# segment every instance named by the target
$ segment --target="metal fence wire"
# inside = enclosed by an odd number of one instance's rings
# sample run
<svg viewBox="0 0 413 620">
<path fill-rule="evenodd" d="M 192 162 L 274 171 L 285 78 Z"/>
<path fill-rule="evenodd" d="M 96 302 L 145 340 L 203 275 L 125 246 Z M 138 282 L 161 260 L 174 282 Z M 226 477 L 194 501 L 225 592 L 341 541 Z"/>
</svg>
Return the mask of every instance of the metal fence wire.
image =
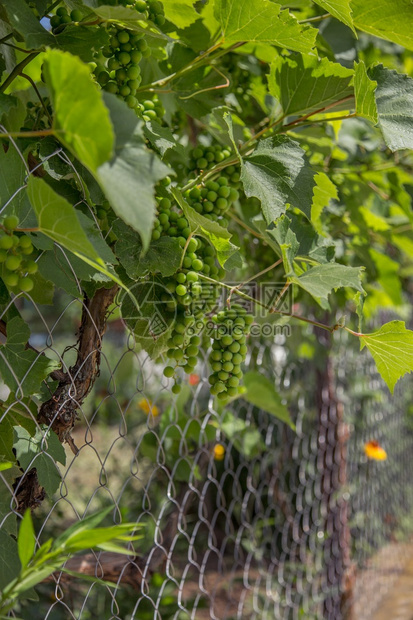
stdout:
<svg viewBox="0 0 413 620">
<path fill-rule="evenodd" d="M 130 556 L 94 551 L 67 559 L 70 569 L 111 582 L 115 587 L 76 579 L 58 571 L 38 588 L 39 601 L 22 602 L 10 616 L 27 619 L 157 619 L 286 619 L 368 620 L 373 618 L 408 557 L 408 541 L 413 522 L 413 494 L 409 466 L 413 437 L 409 406 L 412 382 L 405 377 L 391 398 L 366 353 L 359 353 L 343 333 L 327 343 L 317 334 L 315 354 L 297 353 L 293 327 L 269 340 L 251 339 L 246 366 L 270 378 L 288 405 L 296 430 L 241 398 L 218 410 L 209 392 L 207 361 L 209 351 L 203 351 L 197 368 L 179 395 L 171 394 L 170 382 L 162 374 L 163 364 L 152 361 L 137 345 L 115 313 L 110 317 L 100 353 L 100 374 L 85 401 L 78 407 L 76 391 L 66 393 L 78 413 L 71 444 L 65 444 L 66 464 L 55 463 L 61 475 L 60 487 L 51 497 L 31 498 L 39 544 L 96 511 L 111 505 L 112 522 L 133 521 L 141 526 L 142 538 L 130 545 Z M 56 244 L 56 254 L 80 293 L 57 293 L 51 306 L 37 304 L 27 295 L 12 299 L 31 329 L 30 347 L 60 362 L 66 373 L 77 357 L 76 334 L 86 305 L 80 283 L 64 249 Z M 8 532 L 11 520 L 22 519 L 18 509 L 25 483 L 41 457 L 48 457 L 46 441 L 24 474 L 12 484 L 4 471 L 0 473 L 0 526 Z M 37 416 L 18 393 L 11 403 L 7 386 L 0 385 L 2 425 L 15 408 L 24 409 L 38 427 Z M 367 459 L 364 447 L 373 441 L 387 449 L 386 461 Z M 58 159 L 76 175 L 75 167 L 59 148 L 46 157 Z M 19 195 L 18 187 L 2 206 L 9 206 Z"/>
</svg>

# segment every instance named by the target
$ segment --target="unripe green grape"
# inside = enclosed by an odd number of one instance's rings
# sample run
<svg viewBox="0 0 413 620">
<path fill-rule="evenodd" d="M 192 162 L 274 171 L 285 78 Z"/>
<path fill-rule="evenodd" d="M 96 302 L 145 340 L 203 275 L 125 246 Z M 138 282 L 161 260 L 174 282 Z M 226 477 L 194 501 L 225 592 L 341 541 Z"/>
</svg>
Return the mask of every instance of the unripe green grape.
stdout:
<svg viewBox="0 0 413 620">
<path fill-rule="evenodd" d="M 8 215 L 10 216 L 6 216 L 3 222 L 4 227 L 8 230 L 12 231 L 18 227 L 19 223 L 19 218 L 15 215 Z"/>
<path fill-rule="evenodd" d="M 181 385 L 177 384 L 174 384 L 173 388 L 172 386 L 172 390 L 173 394 L 179 394 L 181 391 Z"/>
<path fill-rule="evenodd" d="M 83 16 L 81 11 L 75 9 L 71 11 L 70 16 L 72 21 L 75 22 L 79 22 L 82 20 Z"/>
<path fill-rule="evenodd" d="M 165 377 L 170 378 L 174 376 L 175 372 L 174 368 L 170 366 L 166 366 L 163 372 L 163 373 Z"/>
<path fill-rule="evenodd" d="M 16 271 L 20 267 L 22 260 L 21 256 L 15 255 L 12 255 L 8 256 L 5 262 L 5 267 L 10 271 Z"/>
<path fill-rule="evenodd" d="M 138 102 L 136 98 L 132 95 L 131 94 L 126 97 L 125 101 L 129 108 L 134 109 L 137 107 Z M 130 91 L 130 89 L 127 85 L 126 88 L 129 88 Z M 123 86 L 121 90 L 124 88 Z"/>
<path fill-rule="evenodd" d="M 5 284 L 10 287 L 14 287 L 18 285 L 19 278 L 18 274 L 13 272 L 7 272 L 3 274 L 2 278 Z"/>
<path fill-rule="evenodd" d="M 186 282 L 187 280 L 187 276 L 182 272 L 181 272 L 176 275 L 176 281 L 180 284 L 182 284 Z M 186 292 L 185 290 L 185 292 L 184 295 Z"/>
<path fill-rule="evenodd" d="M 196 271 L 200 271 L 202 270 L 204 266 L 203 262 L 199 259 L 193 259 L 192 262 L 192 268 Z"/>
<path fill-rule="evenodd" d="M 8 235 L 3 235 L 5 236 L 0 237 L 0 248 L 6 250 L 11 249 L 14 245 L 13 239 L 12 237 Z"/>
<path fill-rule="evenodd" d="M 116 94 L 119 92 L 119 88 L 116 82 L 111 81 L 106 84 L 105 89 L 108 92 L 112 94 Z"/>
<path fill-rule="evenodd" d="M 18 279 L 18 286 L 22 292 L 29 292 L 33 289 L 34 285 L 34 284 L 33 280 L 29 277 L 25 276 Z"/>
<path fill-rule="evenodd" d="M 24 270 L 29 274 L 35 274 L 38 270 L 38 266 L 36 262 L 32 260 L 30 260 L 26 262 L 24 266 Z"/>
</svg>

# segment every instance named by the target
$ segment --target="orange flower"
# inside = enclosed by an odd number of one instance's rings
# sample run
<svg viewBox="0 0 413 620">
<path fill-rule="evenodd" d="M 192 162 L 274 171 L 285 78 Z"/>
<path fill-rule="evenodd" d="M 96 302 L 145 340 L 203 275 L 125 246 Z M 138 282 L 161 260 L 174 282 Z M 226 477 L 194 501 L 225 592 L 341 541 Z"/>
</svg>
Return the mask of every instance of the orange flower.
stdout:
<svg viewBox="0 0 413 620">
<path fill-rule="evenodd" d="M 225 455 L 225 447 L 221 444 L 216 444 L 214 447 L 213 454 L 214 452 L 214 459 L 218 461 L 222 461 L 224 459 Z"/>
<path fill-rule="evenodd" d="M 199 375 L 195 374 L 190 374 L 189 377 L 189 384 L 193 386 L 197 385 L 200 381 L 200 379 Z"/>
<path fill-rule="evenodd" d="M 138 403 L 138 404 L 140 408 L 144 413 L 148 415 L 149 415 L 151 412 L 154 417 L 158 416 L 160 412 L 158 407 L 156 405 L 152 405 L 152 401 L 145 399 L 147 398 L 142 398 Z"/>
<path fill-rule="evenodd" d="M 387 454 L 385 450 L 379 445 L 378 441 L 372 440 L 365 443 L 364 447 L 364 451 L 368 459 L 375 460 L 387 460 Z"/>
</svg>

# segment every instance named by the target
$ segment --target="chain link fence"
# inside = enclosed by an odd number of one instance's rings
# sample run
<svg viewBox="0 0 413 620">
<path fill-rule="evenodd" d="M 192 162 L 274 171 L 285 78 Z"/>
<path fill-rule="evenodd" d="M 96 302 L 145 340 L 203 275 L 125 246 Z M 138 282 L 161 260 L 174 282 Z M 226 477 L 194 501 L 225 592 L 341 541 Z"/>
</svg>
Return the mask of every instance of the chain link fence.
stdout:
<svg viewBox="0 0 413 620">
<path fill-rule="evenodd" d="M 39 441 L 38 453 L 16 478 L 0 471 L 0 526 L 11 533 L 23 503 L 33 508 L 38 544 L 60 533 L 72 523 L 111 505 L 112 522 L 135 521 L 144 536 L 130 546 L 130 556 L 96 551 L 67 559 L 67 566 L 87 576 L 102 578 L 116 587 L 74 578 L 58 571 L 38 588 L 39 600 L 20 604 L 10 616 L 26 619 L 184 620 L 286 619 L 370 620 L 405 562 L 413 522 L 413 490 L 408 469 L 413 436 L 410 414 L 411 379 L 405 377 L 391 398 L 366 353 L 357 351 L 344 332 L 331 338 L 291 326 L 270 340 L 251 339 L 246 366 L 271 379 L 289 408 L 296 430 L 241 398 L 218 410 L 209 393 L 207 351 L 201 351 L 199 364 L 179 395 L 172 395 L 169 381 L 162 374 L 163 362 L 153 362 L 128 333 L 111 299 L 107 301 L 110 313 L 105 333 L 85 296 L 68 252 L 55 244 L 56 259 L 76 291 L 55 293 L 53 305 L 43 305 L 28 296 L 15 296 L 13 303 L 31 327 L 30 348 L 60 362 L 64 372 L 70 376 L 69 386 L 51 417 L 37 417 L 36 408 L 18 393 L 10 400 L 7 386 L 0 386 L 2 426 L 22 411 L 45 435 L 47 428 L 38 422 L 52 426 L 63 411 L 75 410 L 77 419 L 65 445 L 66 463 L 56 462 L 49 454 L 46 441 Z M 45 458 L 60 472 L 58 490 L 45 498 L 40 486 L 26 484 L 37 468 L 44 467 Z M 76 176 L 76 169 L 60 147 L 43 156 L 42 167 Z M 78 380 L 90 359 L 100 367 L 92 388 L 79 397 Z M 374 441 L 384 447 L 389 458 L 381 462 L 366 458 L 365 445 Z M 27 177 L 11 193 L 2 210 L 17 200 Z M 85 331 L 91 336 L 79 366 Z M 0 318 L 4 323 L 11 306 L 5 305 Z M 26 175 L 36 173 L 37 167 L 26 168 Z"/>
</svg>

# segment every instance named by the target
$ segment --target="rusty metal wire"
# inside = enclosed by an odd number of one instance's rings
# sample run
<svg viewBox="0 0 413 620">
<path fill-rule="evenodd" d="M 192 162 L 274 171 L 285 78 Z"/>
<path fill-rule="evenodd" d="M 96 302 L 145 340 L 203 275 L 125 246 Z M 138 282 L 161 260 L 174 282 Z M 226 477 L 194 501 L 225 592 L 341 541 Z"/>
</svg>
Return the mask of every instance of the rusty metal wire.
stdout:
<svg viewBox="0 0 413 620">
<path fill-rule="evenodd" d="M 96 618 L 127 620 L 207 619 L 370 620 L 391 584 L 389 566 L 401 568 L 405 559 L 405 545 L 413 526 L 413 489 L 409 474 L 409 462 L 413 441 L 413 429 L 408 413 L 412 382 L 406 378 L 391 398 L 365 352 L 360 354 L 344 334 L 327 343 L 318 344 L 314 357 L 296 354 L 288 336 L 280 334 L 270 341 L 252 340 L 246 368 L 257 370 L 272 380 L 288 405 L 297 430 L 293 431 L 275 417 L 239 398 L 224 409 L 217 409 L 208 389 L 207 351 L 203 352 L 194 378 L 185 388 L 186 399 L 172 394 L 161 363 L 154 363 L 136 344 L 120 320 L 111 318 L 102 344 L 100 373 L 91 392 L 76 409 L 78 418 L 72 432 L 76 453 L 66 444 L 66 466 L 56 463 L 63 480 L 54 496 L 42 499 L 34 513 L 39 544 L 63 531 L 68 525 L 106 506 L 111 506 L 113 522 L 132 521 L 143 526 L 144 537 L 130 546 L 130 555 L 122 559 L 94 550 L 79 559 L 68 558 L 70 568 L 115 582 L 115 589 L 65 577 L 60 571 L 38 588 L 39 602 L 22 604 L 10 617 L 89 620 Z M 76 335 L 85 307 L 81 286 L 64 248 L 55 245 L 70 269 L 80 295 L 56 294 L 54 306 L 44 306 L 17 295 L 13 301 L 31 326 L 30 345 L 42 354 L 60 361 L 64 373 L 69 373 L 76 357 Z M 0 472 L 1 526 L 7 532 L 11 519 L 20 519 L 18 494 L 28 472 L 13 486 L 4 472 Z M 15 401 L 1 407 L 2 423 L 17 409 L 24 409 L 38 427 L 38 419 L 16 391 Z M 367 460 L 363 446 L 374 439 L 388 451 L 387 461 Z M 227 410 L 233 414 L 232 426 L 240 422 L 245 434 L 225 431 Z M 61 157 L 77 177 L 74 165 L 60 148 L 49 157 Z M 216 443 L 225 448 L 222 461 L 213 457 Z M 76 403 L 75 377 L 71 377 L 72 389 L 68 397 Z M 263 447 L 257 453 L 248 442 L 250 436 Z M 0 384 L 0 400 L 7 401 L 8 389 Z M 171 460 L 172 444 L 178 447 L 178 456 Z"/>
</svg>

